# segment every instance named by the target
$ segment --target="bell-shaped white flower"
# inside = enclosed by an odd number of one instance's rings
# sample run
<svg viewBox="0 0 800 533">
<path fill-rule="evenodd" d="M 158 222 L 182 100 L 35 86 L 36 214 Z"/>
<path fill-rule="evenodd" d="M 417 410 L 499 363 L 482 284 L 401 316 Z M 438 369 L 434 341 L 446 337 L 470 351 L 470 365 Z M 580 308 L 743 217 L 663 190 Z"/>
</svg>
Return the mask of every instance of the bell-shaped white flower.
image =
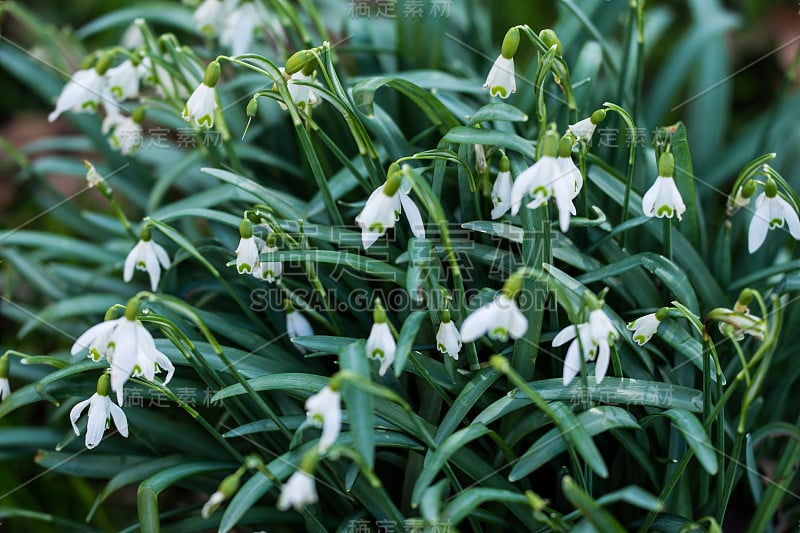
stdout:
<svg viewBox="0 0 800 533">
<path fill-rule="evenodd" d="M 258 246 L 254 237 L 251 235 L 249 238 L 241 237 L 235 252 L 236 254 L 236 259 L 237 271 L 241 274 L 247 272 L 252 274 L 259 262 L 259 255 Z"/>
<path fill-rule="evenodd" d="M 120 114 L 109 114 L 104 120 L 102 126 L 102 132 L 107 135 L 110 131 L 109 140 L 110 146 L 124 155 L 129 155 L 135 153 L 143 144 L 142 126 L 133 117 L 126 117 Z"/>
<path fill-rule="evenodd" d="M 510 170 L 510 162 L 504 154 L 500 163 L 500 168 L 496 179 L 492 188 L 492 200 L 493 208 L 491 212 L 491 218 L 496 220 L 500 218 L 511 209 L 511 196 L 513 183 Z"/>
<path fill-rule="evenodd" d="M 528 326 L 528 322 L 513 299 L 501 292 L 493 301 L 484 305 L 470 314 L 463 322 L 461 328 L 461 342 L 472 342 L 486 333 L 490 338 L 501 341 L 507 341 L 509 337 L 513 339 L 518 339 L 526 333 Z"/>
<path fill-rule="evenodd" d="M 199 32 L 208 37 L 213 37 L 217 35 L 221 29 L 224 21 L 226 20 L 224 6 L 224 2 L 217 0 L 204 0 L 193 13 L 193 21 Z"/>
<path fill-rule="evenodd" d="M 66 84 L 57 100 L 55 110 L 48 115 L 48 122 L 54 122 L 64 111 L 83 112 L 94 112 L 101 101 L 105 86 L 106 80 L 94 67 L 89 69 L 76 71 L 72 76 L 71 80 Z"/>
<path fill-rule="evenodd" d="M 518 176 L 512 185 L 511 194 L 511 215 L 517 215 L 524 200 L 527 195 L 533 196 L 533 200 L 527 204 L 528 208 L 534 209 L 547 202 L 553 194 L 553 186 L 561 172 L 561 168 L 554 155 L 543 155 L 540 159 Z"/>
<path fill-rule="evenodd" d="M 503 98 L 508 98 L 511 94 L 516 92 L 515 71 L 514 61 L 513 57 L 507 58 L 501 54 L 496 58 L 483 86 L 484 89 L 489 89 L 491 95 Z"/>
<path fill-rule="evenodd" d="M 595 371 L 596 382 L 600 383 L 604 378 L 610 362 L 610 345 L 618 336 L 613 324 L 604 311 L 598 308 L 590 312 L 588 322 L 569 326 L 560 331 L 552 341 L 554 347 L 560 346 L 571 340 L 572 342 L 568 349 L 564 363 L 563 376 L 563 383 L 566 387 L 574 378 L 580 370 L 581 362 L 581 354 L 586 361 L 596 360 Z"/>
<path fill-rule="evenodd" d="M 687 210 L 673 178 L 674 166 L 674 157 L 670 152 L 661 153 L 659 161 L 659 174 L 651 188 L 643 195 L 642 202 L 643 213 L 648 217 L 669 218 L 677 216 L 678 220 L 682 220 L 682 214 Z"/>
<path fill-rule="evenodd" d="M 388 368 L 391 366 L 395 359 L 396 345 L 395 340 L 388 324 L 388 319 L 385 311 L 379 299 L 375 301 L 375 306 L 373 312 L 373 325 L 366 343 L 366 354 L 368 359 L 380 361 L 379 375 L 383 376 Z"/>
<path fill-rule="evenodd" d="M 423 220 L 419 209 L 409 195 L 401 190 L 397 192 L 397 197 L 399 198 L 402 211 L 405 215 L 413 235 L 418 238 L 424 239 L 426 234 Z"/>
<path fill-rule="evenodd" d="M 215 88 L 209 86 L 202 82 L 192 94 L 186 104 L 182 116 L 188 122 L 194 121 L 198 126 L 209 128 L 213 127 L 215 110 L 217 109 L 216 96 Z"/>
<path fill-rule="evenodd" d="M 753 253 L 761 247 L 769 230 L 782 227 L 786 224 L 792 237 L 800 241 L 800 221 L 794 207 L 777 193 L 777 188 L 773 188 L 769 185 L 768 191 L 760 193 L 756 200 L 756 208 L 751 221 L 748 233 L 748 252 Z M 774 193 L 770 197 L 767 193 Z"/>
<path fill-rule="evenodd" d="M 641 346 L 648 342 L 656 332 L 661 322 L 658 318 L 656 313 L 650 313 L 634 320 L 633 322 L 628 323 L 626 327 L 633 332 L 632 337 L 635 342 Z"/>
<path fill-rule="evenodd" d="M 449 312 L 446 312 L 446 316 L 444 313 L 436 335 L 437 347 L 440 352 L 448 355 L 458 361 L 460 350 L 462 346 L 461 336 L 454 322 L 450 319 Z"/>
<path fill-rule="evenodd" d="M 396 220 L 396 214 L 401 211 L 400 198 L 396 189 L 394 193 L 390 195 L 385 192 L 385 184 L 375 189 L 368 199 L 364 207 L 355 220 L 362 230 L 362 242 L 365 250 L 371 246 L 389 229 L 394 227 Z"/>
<path fill-rule="evenodd" d="M 91 449 L 97 446 L 101 441 L 105 431 L 109 426 L 112 419 L 119 433 L 124 437 L 128 437 L 128 425 L 126 416 L 121 408 L 113 403 L 108 395 L 108 376 L 104 374 L 98 382 L 97 392 L 88 399 L 78 403 L 71 409 L 69 417 L 75 434 L 80 437 L 80 431 L 76 422 L 88 405 L 88 418 L 85 441 L 86 448 Z"/>
<path fill-rule="evenodd" d="M 298 71 L 290 76 L 287 82 L 287 88 L 292 100 L 298 108 L 302 109 L 308 112 L 311 107 L 319 103 L 320 99 L 313 87 L 305 84 L 311 84 L 313 80 L 311 75 L 305 75 L 302 71 Z M 284 103 L 279 101 L 279 106 L 284 110 L 288 109 Z M 284 72 L 282 67 L 280 72 Z"/>
<path fill-rule="evenodd" d="M 140 73 L 138 67 L 134 65 L 132 61 L 129 59 L 119 65 L 109 69 L 106 73 L 106 88 L 113 98 L 119 101 L 137 97 L 139 94 Z"/>
<path fill-rule="evenodd" d="M 332 390 L 329 386 L 325 386 L 316 394 L 308 398 L 305 404 L 307 416 L 317 427 L 322 427 L 322 431 L 319 443 L 319 452 L 324 453 L 333 445 L 338 437 L 341 430 L 341 421 L 342 417 L 340 392 Z"/>
<path fill-rule="evenodd" d="M 209 518 L 223 502 L 227 499 L 224 493 L 220 491 L 215 491 L 202 507 L 201 512 L 201 516 L 205 519 Z"/>
<path fill-rule="evenodd" d="M 170 266 L 170 259 L 164 248 L 159 245 L 150 239 L 150 232 L 148 228 L 142 232 L 142 238 L 131 251 L 128 255 L 125 261 L 124 266 L 123 278 L 125 282 L 130 282 L 133 276 L 134 269 L 147 272 L 150 279 L 151 291 L 156 292 L 160 278 L 161 272 L 160 266 L 167 270 Z"/>
<path fill-rule="evenodd" d="M 277 509 L 284 511 L 291 507 L 298 511 L 309 505 L 317 502 L 318 498 L 314 478 L 309 474 L 302 470 L 297 470 L 283 485 L 277 503 Z"/>
<path fill-rule="evenodd" d="M 122 404 L 123 386 L 130 377 L 143 375 L 150 380 L 162 369 L 168 371 L 164 383 L 169 383 L 174 372 L 174 367 L 167 357 L 157 349 L 151 334 L 135 317 L 135 304 L 129 302 L 126 311 L 126 315 L 118 319 L 105 321 L 91 327 L 80 336 L 70 348 L 73 356 L 88 348 L 89 357 L 97 361 L 104 357 L 110 365 L 110 379 L 111 389 L 117 393 L 118 404 Z"/>
<path fill-rule="evenodd" d="M 581 120 L 574 124 L 568 126 L 568 131 L 579 140 L 584 142 L 590 144 L 594 132 L 597 126 L 605 119 L 606 111 L 601 109 L 594 112 L 591 116 Z"/>
<path fill-rule="evenodd" d="M 294 308 L 287 304 L 286 323 L 287 335 L 291 341 L 293 338 L 315 335 L 312 327 L 308 320 L 298 311 L 294 310 Z M 296 345 L 297 349 L 303 354 L 307 351 L 303 346 Z"/>
<path fill-rule="evenodd" d="M 558 156 L 556 161 L 560 169 L 559 173 L 552 183 L 553 194 L 558 209 L 560 228 L 563 232 L 568 232 L 571 216 L 576 215 L 576 209 L 573 200 L 579 193 L 583 183 L 582 177 L 580 171 L 569 156 L 564 157 Z"/>
<path fill-rule="evenodd" d="M 224 24 L 219 36 L 220 44 L 230 49 L 232 55 L 239 55 L 249 52 L 253 41 L 254 33 L 263 23 L 263 17 L 255 6 L 256 2 L 246 2 L 238 6 L 232 13 L 224 14 Z"/>
<path fill-rule="evenodd" d="M 282 273 L 282 263 L 274 261 L 263 261 L 259 258 L 253 267 L 252 271 L 252 275 L 257 278 L 272 283 L 281 277 Z M 278 251 L 277 247 L 266 242 L 265 242 L 260 251 L 261 254 Z"/>
</svg>

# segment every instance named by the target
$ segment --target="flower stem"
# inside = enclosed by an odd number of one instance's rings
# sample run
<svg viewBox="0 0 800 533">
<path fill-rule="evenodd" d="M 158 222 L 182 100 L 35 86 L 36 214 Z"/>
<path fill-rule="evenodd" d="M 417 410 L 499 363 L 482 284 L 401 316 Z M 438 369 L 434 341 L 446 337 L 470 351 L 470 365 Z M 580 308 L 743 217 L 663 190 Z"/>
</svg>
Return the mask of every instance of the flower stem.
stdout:
<svg viewBox="0 0 800 533">
<path fill-rule="evenodd" d="M 672 218 L 664 218 L 663 223 L 663 238 L 664 256 L 668 258 L 671 262 L 673 258 L 672 247 Z"/>
</svg>

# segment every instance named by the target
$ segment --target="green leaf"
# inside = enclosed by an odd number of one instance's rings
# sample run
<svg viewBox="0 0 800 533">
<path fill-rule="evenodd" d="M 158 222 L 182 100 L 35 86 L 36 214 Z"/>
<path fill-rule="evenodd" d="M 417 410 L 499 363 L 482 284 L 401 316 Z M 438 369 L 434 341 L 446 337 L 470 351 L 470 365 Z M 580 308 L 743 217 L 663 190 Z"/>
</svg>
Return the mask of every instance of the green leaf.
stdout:
<svg viewBox="0 0 800 533">
<path fill-rule="evenodd" d="M 474 113 L 469 119 L 467 126 L 473 126 L 482 122 L 495 121 L 525 122 L 529 119 L 528 115 L 516 107 L 502 102 L 493 102 L 483 106 Z"/>
<path fill-rule="evenodd" d="M 428 315 L 427 311 L 419 310 L 421 311 L 413 311 L 404 321 L 399 336 L 396 347 L 395 358 L 393 365 L 395 375 L 399 376 L 404 370 L 415 339 L 423 321 Z"/>
<path fill-rule="evenodd" d="M 277 190 L 265 187 L 248 178 L 233 173 L 225 170 L 210 168 L 202 168 L 201 171 L 252 194 L 259 199 L 259 201 L 271 207 L 283 218 L 294 219 L 305 218 L 304 214 L 307 210 L 307 205 L 303 202 L 287 194 Z"/>
<path fill-rule="evenodd" d="M 315 335 L 294 338 L 292 342 L 309 350 L 318 354 L 339 354 L 342 348 L 346 347 L 359 339 L 354 338 L 337 336 Z"/>
<path fill-rule="evenodd" d="M 247 381 L 255 391 L 274 390 L 281 390 L 298 394 L 302 392 L 302 396 L 310 395 L 317 392 L 327 385 L 329 381 L 327 377 L 302 373 L 285 373 L 281 374 L 264 375 Z M 243 385 L 238 383 L 221 389 L 212 397 L 212 402 L 243 394 L 246 392 Z"/>
<path fill-rule="evenodd" d="M 558 428 L 553 428 L 541 437 L 522 455 L 514 466 L 509 476 L 510 481 L 515 481 L 521 479 L 550 461 L 566 450 L 565 440 L 560 436 Z M 610 406 L 599 406 L 580 413 L 577 419 L 588 435 L 592 437 L 608 430 L 624 428 L 629 429 L 641 429 L 637 422 L 628 412 L 621 408 Z"/>
<path fill-rule="evenodd" d="M 716 475 L 718 468 L 717 457 L 717 453 L 711 442 L 709 437 L 699 420 L 691 413 L 682 409 L 671 409 L 659 414 L 668 417 L 672 421 L 674 425 L 683 436 L 689 446 L 695 454 L 703 467 L 710 475 Z"/>
<path fill-rule="evenodd" d="M 351 433 L 357 450 L 362 456 L 371 469 L 374 464 L 375 447 L 374 434 L 373 397 L 369 392 L 357 387 L 350 383 L 345 382 L 342 389 L 342 397 L 347 408 Z M 341 369 L 353 372 L 366 380 L 370 380 L 370 371 L 369 362 L 366 357 L 364 341 L 357 341 L 340 350 L 339 360 Z"/>
<path fill-rule="evenodd" d="M 63 299 L 48 306 L 40 311 L 20 328 L 17 334 L 19 339 L 43 325 L 53 324 L 66 318 L 79 317 L 83 319 L 94 316 L 102 316 L 108 309 L 114 305 L 122 303 L 120 296 L 112 294 L 84 294 Z"/>
<path fill-rule="evenodd" d="M 478 371 L 474 377 L 465 385 L 440 423 L 434 437 L 435 443 L 440 443 L 446 438 L 461 424 L 465 422 L 465 418 L 467 414 L 478 401 L 483 397 L 486 392 L 496 381 L 502 374 L 498 371 L 492 368 L 486 368 Z"/>
<path fill-rule="evenodd" d="M 480 487 L 465 490 L 457 495 L 445 508 L 442 514 L 442 521 L 456 525 L 465 518 L 478 509 L 486 502 L 500 502 L 508 504 L 517 504 L 522 506 L 529 507 L 529 502 L 526 496 L 517 492 L 503 489 L 487 488 Z M 528 514 L 530 510 L 528 507 Z"/>
<path fill-rule="evenodd" d="M 566 497 L 597 530 L 606 533 L 625 533 L 625 529 L 621 526 L 613 516 L 605 510 L 594 500 L 576 484 L 570 476 L 565 476 L 562 480 L 562 488 Z"/>
<path fill-rule="evenodd" d="M 457 144 L 481 144 L 502 147 L 514 150 L 527 157 L 534 160 L 536 159 L 536 153 L 532 142 L 515 134 L 501 131 L 463 126 L 458 126 L 449 130 L 441 142 Z"/>
</svg>

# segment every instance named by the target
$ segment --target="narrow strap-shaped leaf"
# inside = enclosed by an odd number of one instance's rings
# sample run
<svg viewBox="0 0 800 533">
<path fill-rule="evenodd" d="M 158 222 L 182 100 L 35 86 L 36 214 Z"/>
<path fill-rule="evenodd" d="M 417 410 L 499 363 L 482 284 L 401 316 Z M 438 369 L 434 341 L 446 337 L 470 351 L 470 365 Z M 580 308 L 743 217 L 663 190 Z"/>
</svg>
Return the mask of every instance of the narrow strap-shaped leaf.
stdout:
<svg viewBox="0 0 800 533">
<path fill-rule="evenodd" d="M 364 459 L 369 468 L 373 468 L 375 455 L 374 420 L 373 412 L 374 406 L 374 399 L 370 393 L 350 383 L 345 382 L 342 387 L 342 396 L 347 409 L 350 427 L 356 449 Z M 364 341 L 357 341 L 341 349 L 339 355 L 340 368 L 354 373 L 369 381 L 370 371 L 369 362 L 366 357 Z"/>
</svg>

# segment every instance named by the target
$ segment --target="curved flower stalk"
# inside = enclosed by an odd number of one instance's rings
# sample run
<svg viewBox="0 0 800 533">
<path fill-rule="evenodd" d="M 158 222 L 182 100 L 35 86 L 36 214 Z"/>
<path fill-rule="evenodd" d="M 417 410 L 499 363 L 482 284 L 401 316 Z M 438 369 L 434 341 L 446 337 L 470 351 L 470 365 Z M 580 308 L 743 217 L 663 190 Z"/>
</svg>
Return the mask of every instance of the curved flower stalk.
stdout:
<svg viewBox="0 0 800 533">
<path fill-rule="evenodd" d="M 669 152 L 663 152 L 659 160 L 659 174 L 654 183 L 643 196 L 642 203 L 643 212 L 647 217 L 670 218 L 677 216 L 679 222 L 686 208 L 673 177 L 674 167 L 674 156 Z"/>
<path fill-rule="evenodd" d="M 355 220 L 362 230 L 362 244 L 366 250 L 375 243 L 389 228 L 393 228 L 401 213 L 404 211 L 412 232 L 417 238 L 425 238 L 425 230 L 420 211 L 407 192 L 400 190 L 403 184 L 402 173 L 392 167 L 389 172 L 389 176 L 384 184 L 375 189 L 368 199 L 364 207 Z"/>
<path fill-rule="evenodd" d="M 103 438 L 105 430 L 109 428 L 112 419 L 118 431 L 124 437 L 128 438 L 128 425 L 126 416 L 121 408 L 113 403 L 109 397 L 109 375 L 104 373 L 98 380 L 97 392 L 88 399 L 78 403 L 71 409 L 69 417 L 75 434 L 80 437 L 80 431 L 76 423 L 84 410 L 88 407 L 88 419 L 85 440 L 85 445 L 88 450 L 97 446 Z"/>
<path fill-rule="evenodd" d="M 207 67 L 203 81 L 195 90 L 186 103 L 182 116 L 188 122 L 194 121 L 199 126 L 209 128 L 213 127 L 214 121 L 214 116 L 217 108 L 216 95 L 216 86 L 220 73 L 220 67 L 218 61 L 213 61 Z"/>
<path fill-rule="evenodd" d="M 519 275 L 515 274 L 508 278 L 498 296 L 491 302 L 484 305 L 470 314 L 463 322 L 461 328 L 461 341 L 465 343 L 473 341 L 485 334 L 493 339 L 505 342 L 508 338 L 517 339 L 523 336 L 528 328 L 528 321 L 519 309 L 515 301 L 516 296 L 522 287 L 522 280 Z"/>
<path fill-rule="evenodd" d="M 382 377 L 395 360 L 396 343 L 390 329 L 385 311 L 379 299 L 376 299 L 373 315 L 374 322 L 365 346 L 367 359 L 380 361 L 379 374 Z"/>
<path fill-rule="evenodd" d="M 758 250 L 765 240 L 768 231 L 777 228 L 782 228 L 786 224 L 792 237 L 800 241 L 800 221 L 796 209 L 778 193 L 777 185 L 773 179 L 769 177 L 764 190 L 756 199 L 756 208 L 751 221 L 748 233 L 748 249 L 751 254 Z"/>
<path fill-rule="evenodd" d="M 151 229 L 146 225 L 141 232 L 141 239 L 127 256 L 124 266 L 123 278 L 125 282 L 130 282 L 133 276 L 134 269 L 147 272 L 149 276 L 152 291 L 156 292 L 160 279 L 160 266 L 167 270 L 170 266 L 170 259 L 164 248 L 151 240 Z"/>
<path fill-rule="evenodd" d="M 121 405 L 124 385 L 131 376 L 135 377 L 144 376 L 148 381 L 153 381 L 155 374 L 164 369 L 168 372 L 163 384 L 169 383 L 174 372 L 174 366 L 168 358 L 156 348 L 152 335 L 136 318 L 139 305 L 138 299 L 134 297 L 127 303 L 125 315 L 118 319 L 105 321 L 91 327 L 80 336 L 71 347 L 71 355 L 76 355 L 88 348 L 89 352 L 88 356 L 97 362 L 104 357 L 110 365 L 110 382 L 111 390 L 117 393 L 117 403 Z"/>
<path fill-rule="evenodd" d="M 437 347 L 440 352 L 453 358 L 454 360 L 458 360 L 460 350 L 462 347 L 462 340 L 458 329 L 452 320 L 449 310 L 445 309 L 442 313 L 442 319 L 436 335 Z"/>
<path fill-rule="evenodd" d="M 564 361 L 563 376 L 563 385 L 568 386 L 581 369 L 581 356 L 588 362 L 596 359 L 595 370 L 595 378 L 597 383 L 601 383 L 604 378 L 610 362 L 610 346 L 618 336 L 616 329 L 611 321 L 602 309 L 602 302 L 592 298 L 590 305 L 591 309 L 587 322 L 568 326 L 560 331 L 552 341 L 552 346 L 557 347 L 571 341 Z"/>
<path fill-rule="evenodd" d="M 484 89 L 489 89 L 491 96 L 498 96 L 501 98 L 508 98 L 512 93 L 516 92 L 514 57 L 519 45 L 519 30 L 516 28 L 510 28 L 506 34 L 503 41 L 501 53 L 495 61 L 489 73 L 483 86 Z"/>
<path fill-rule="evenodd" d="M 340 434 L 342 414 L 341 409 L 341 397 L 339 392 L 334 390 L 329 386 L 325 386 L 316 394 L 308 398 L 305 404 L 308 419 L 317 427 L 322 427 L 322 431 L 318 448 L 320 453 L 325 453 L 335 442 Z"/>
</svg>

